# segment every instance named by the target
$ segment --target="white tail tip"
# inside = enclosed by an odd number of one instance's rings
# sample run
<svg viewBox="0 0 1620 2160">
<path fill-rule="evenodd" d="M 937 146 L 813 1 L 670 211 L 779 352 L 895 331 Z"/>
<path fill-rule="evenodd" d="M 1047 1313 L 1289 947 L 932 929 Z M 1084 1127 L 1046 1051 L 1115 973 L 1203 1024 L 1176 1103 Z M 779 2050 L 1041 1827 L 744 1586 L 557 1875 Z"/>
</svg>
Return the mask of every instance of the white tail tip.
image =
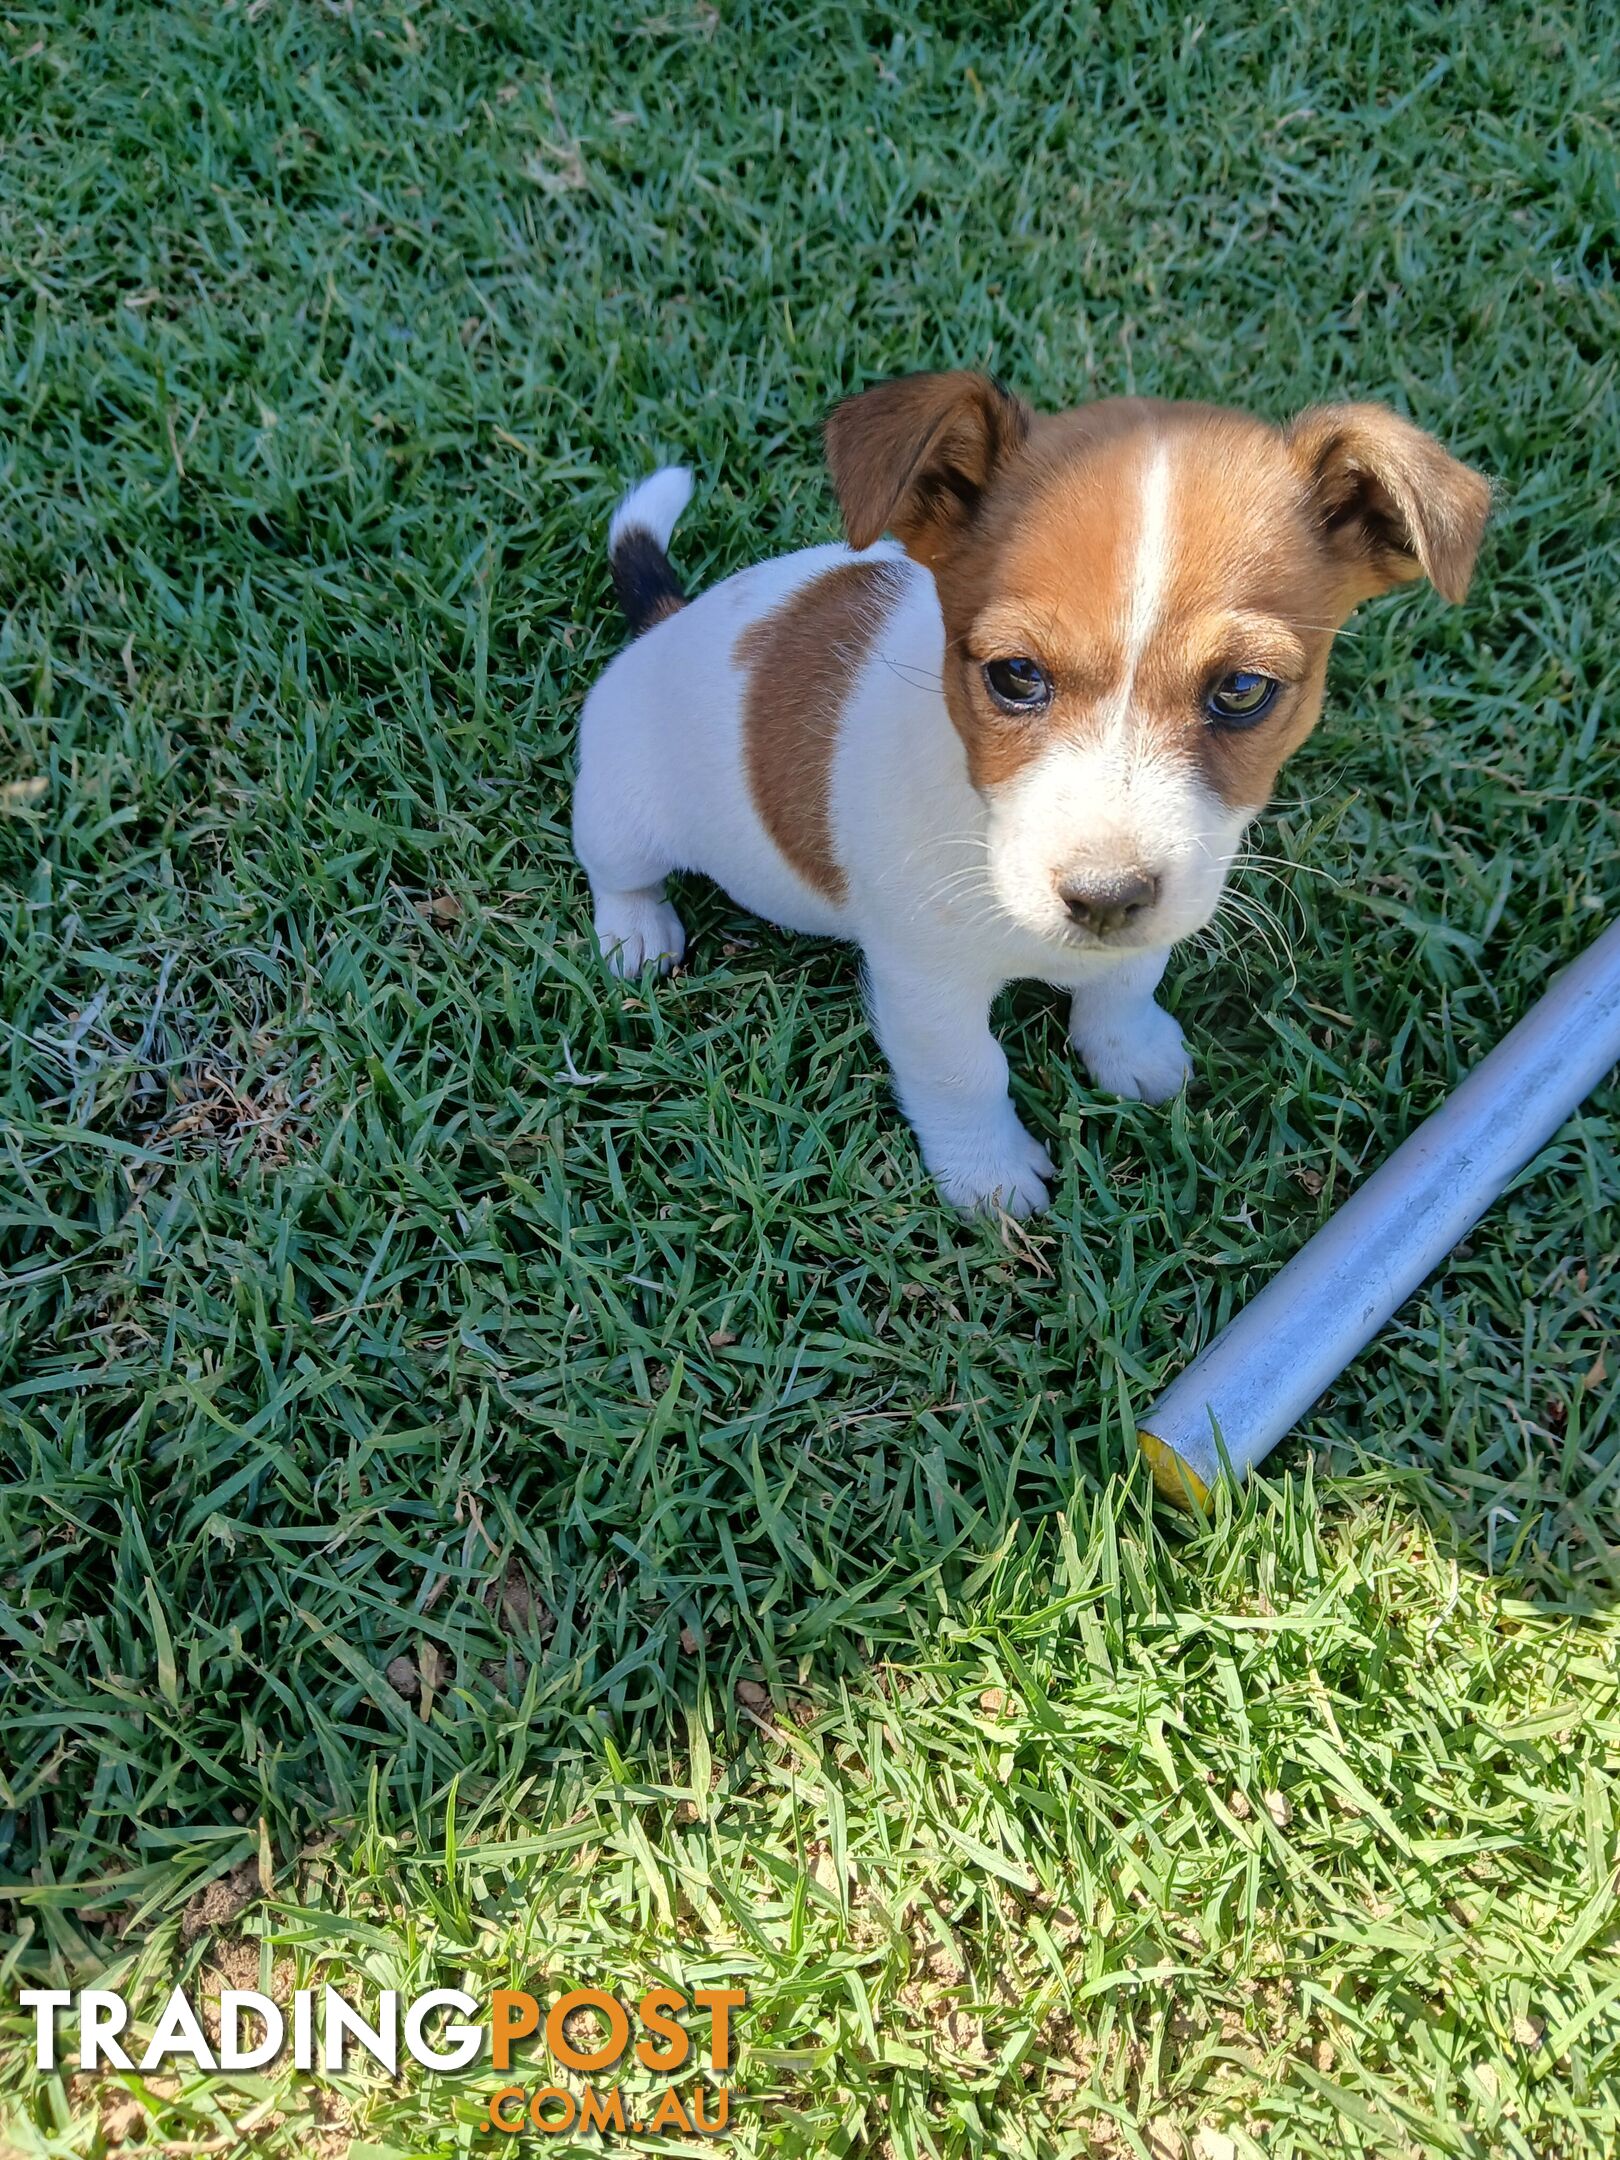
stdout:
<svg viewBox="0 0 1620 2160">
<path fill-rule="evenodd" d="M 610 555 L 629 531 L 648 533 L 661 547 L 667 550 L 674 527 L 692 497 L 693 481 L 689 469 L 678 466 L 663 467 L 632 489 L 623 499 L 611 519 L 608 541 Z"/>
</svg>

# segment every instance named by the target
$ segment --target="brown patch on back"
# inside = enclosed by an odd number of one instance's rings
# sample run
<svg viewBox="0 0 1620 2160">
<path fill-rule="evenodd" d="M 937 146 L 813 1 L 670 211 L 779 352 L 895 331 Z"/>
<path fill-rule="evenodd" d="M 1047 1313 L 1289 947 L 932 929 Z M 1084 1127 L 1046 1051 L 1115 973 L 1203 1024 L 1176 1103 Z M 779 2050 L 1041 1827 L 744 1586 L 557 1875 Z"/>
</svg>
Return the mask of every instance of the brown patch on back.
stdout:
<svg viewBox="0 0 1620 2160">
<path fill-rule="evenodd" d="M 742 720 L 748 785 L 763 825 L 788 862 L 812 889 L 837 902 L 845 898 L 846 880 L 833 843 L 830 796 L 831 770 L 843 705 L 900 590 L 901 574 L 893 562 L 840 564 L 793 593 L 770 615 L 748 626 L 735 642 L 734 659 L 750 674 Z"/>
</svg>

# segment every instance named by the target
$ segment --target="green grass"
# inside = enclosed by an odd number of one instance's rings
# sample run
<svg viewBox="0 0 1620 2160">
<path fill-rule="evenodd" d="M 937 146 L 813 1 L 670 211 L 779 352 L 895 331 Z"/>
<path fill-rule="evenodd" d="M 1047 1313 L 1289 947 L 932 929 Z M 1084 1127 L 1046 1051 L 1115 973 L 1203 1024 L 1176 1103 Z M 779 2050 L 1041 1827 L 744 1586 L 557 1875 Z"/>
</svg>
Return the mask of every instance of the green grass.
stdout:
<svg viewBox="0 0 1620 2160">
<path fill-rule="evenodd" d="M 1618 10 L 1359 0 L 1181 9 L 456 1 L 150 7 L 65 1 L 0 17 L 0 749 L 3 973 L 0 1363 L 0 2072 L 20 2153 L 94 2156 L 116 2135 L 169 2152 L 472 2153 L 492 2079 L 248 2076 L 142 2085 L 33 2073 L 17 1986 L 333 1979 L 349 1988 L 745 1982 L 736 2148 L 775 2154 L 1068 2156 L 1607 2155 L 1619 2140 L 1620 1591 L 1620 1167 L 1611 1094 L 1594 1098 L 1241 1500 L 1205 1528 L 1155 1517 L 1129 1439 L 1135 1411 L 1590 938 L 1617 893 Z M 1243 883 L 1281 917 L 1288 956 L 1235 934 L 1172 968 L 1199 1078 L 1168 1114 L 1089 1095 L 1048 993 L 1016 992 L 1005 1015 L 1021 1107 L 1061 1162 L 1055 1212 L 1017 1238 L 956 1222 L 932 1198 L 862 1019 L 850 954 L 766 931 L 694 886 L 690 970 L 628 992 L 598 970 L 565 835 L 574 716 L 616 638 L 601 549 L 615 494 L 663 453 L 692 460 L 701 485 L 677 552 L 694 580 L 835 530 L 815 430 L 836 394 L 890 370 L 986 363 L 1047 404 L 1130 387 L 1287 411 L 1337 394 L 1393 399 L 1497 479 L 1500 509 L 1467 607 L 1414 596 L 1364 610 Z"/>
</svg>

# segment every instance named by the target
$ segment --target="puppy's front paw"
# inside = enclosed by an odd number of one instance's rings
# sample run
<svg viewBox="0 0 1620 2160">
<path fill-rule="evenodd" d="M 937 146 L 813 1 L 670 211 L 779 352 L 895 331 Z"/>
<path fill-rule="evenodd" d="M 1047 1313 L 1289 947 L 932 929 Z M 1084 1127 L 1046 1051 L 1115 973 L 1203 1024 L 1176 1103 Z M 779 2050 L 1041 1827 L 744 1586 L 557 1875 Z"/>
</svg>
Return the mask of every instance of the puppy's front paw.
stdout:
<svg viewBox="0 0 1620 2160">
<path fill-rule="evenodd" d="M 609 969 L 619 977 L 634 979 L 649 963 L 665 975 L 684 957 L 684 928 L 674 908 L 658 894 L 650 892 L 624 892 L 599 895 L 595 912 L 595 925 L 598 941 Z"/>
<path fill-rule="evenodd" d="M 924 1149 L 940 1192 L 949 1204 L 969 1215 L 988 1215 L 1000 1210 L 1020 1219 L 1045 1209 L 1049 1202 L 1048 1181 L 1055 1171 L 1047 1150 L 1009 1113 L 1006 1123 L 943 1148 Z"/>
<path fill-rule="evenodd" d="M 1151 1104 L 1168 1102 L 1184 1087 L 1193 1069 L 1184 1038 L 1176 1019 L 1156 1004 L 1132 1009 L 1128 1018 L 1077 1028 L 1073 1040 L 1095 1084 L 1103 1090 Z"/>
</svg>

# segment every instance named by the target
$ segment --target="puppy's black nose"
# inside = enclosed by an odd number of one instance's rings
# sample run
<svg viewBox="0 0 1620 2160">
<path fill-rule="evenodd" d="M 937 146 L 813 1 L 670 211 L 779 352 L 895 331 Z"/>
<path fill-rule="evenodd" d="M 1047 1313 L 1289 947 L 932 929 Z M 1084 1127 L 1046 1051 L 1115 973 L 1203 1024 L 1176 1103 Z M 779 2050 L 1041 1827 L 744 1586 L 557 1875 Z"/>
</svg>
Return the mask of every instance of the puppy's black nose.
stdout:
<svg viewBox="0 0 1620 2160">
<path fill-rule="evenodd" d="M 1160 879 L 1137 868 L 1107 876 L 1093 876 L 1071 880 L 1058 886 L 1059 895 L 1073 923 L 1100 937 L 1117 933 L 1152 907 L 1159 897 Z"/>
</svg>

